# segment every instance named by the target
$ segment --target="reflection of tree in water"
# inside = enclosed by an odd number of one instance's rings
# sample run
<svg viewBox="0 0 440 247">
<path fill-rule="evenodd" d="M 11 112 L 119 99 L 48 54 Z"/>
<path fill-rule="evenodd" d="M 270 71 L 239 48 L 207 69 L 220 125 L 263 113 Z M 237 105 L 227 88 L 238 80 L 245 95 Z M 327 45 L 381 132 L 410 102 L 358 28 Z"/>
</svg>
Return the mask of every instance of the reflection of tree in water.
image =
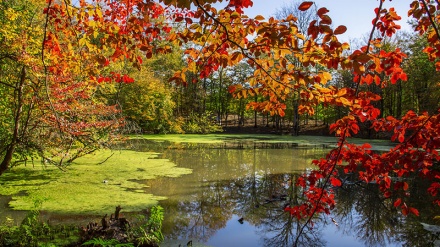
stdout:
<svg viewBox="0 0 440 247">
<path fill-rule="evenodd" d="M 389 205 L 380 197 L 377 189 L 377 185 L 373 184 L 368 184 L 358 187 L 361 185 L 350 185 L 338 190 L 337 195 L 338 206 L 335 212 L 339 224 L 344 225 L 342 228 L 348 230 L 347 234 L 356 234 L 357 238 L 363 241 L 366 246 L 386 246 L 388 240 L 396 238 L 397 221 L 394 217 L 394 212 L 391 211 Z"/>
<path fill-rule="evenodd" d="M 227 221 L 231 218 L 232 214 L 233 204 L 228 193 L 230 186 L 217 183 L 205 187 L 204 191 L 198 194 L 196 198 L 192 198 L 191 202 L 182 204 L 178 209 L 189 216 L 188 227 L 186 230 L 186 238 L 190 239 L 193 238 L 197 238 L 206 242 L 216 231 L 225 227 Z"/>
<path fill-rule="evenodd" d="M 432 203 L 429 203 L 429 196 L 426 192 L 427 187 L 423 189 L 419 188 L 411 193 L 413 196 L 407 198 L 409 204 L 418 208 L 422 211 L 424 216 L 418 217 L 410 216 L 404 217 L 394 208 L 393 202 L 397 196 L 396 194 L 391 198 L 384 198 L 379 191 L 377 184 L 371 184 L 347 182 L 342 188 L 339 188 L 336 194 L 337 206 L 334 211 L 335 217 L 343 230 L 344 234 L 351 235 L 355 234 L 356 238 L 364 242 L 365 246 L 386 246 L 391 242 L 400 242 L 405 246 L 432 246 L 432 240 L 428 233 L 422 229 L 420 222 L 431 221 L 435 213 L 428 216 L 429 209 L 422 209 L 428 206 L 431 210 L 435 208 Z M 412 179 L 411 188 L 420 186 L 416 185 L 425 183 L 419 179 Z"/>
<path fill-rule="evenodd" d="M 298 205 L 301 201 L 300 197 L 302 193 L 299 187 L 294 185 L 300 174 L 292 173 L 293 174 L 273 175 L 269 176 L 268 180 L 271 181 L 269 191 L 270 189 L 269 195 L 273 198 L 278 198 L 279 194 L 286 193 L 281 196 L 285 196 L 286 201 L 281 201 L 281 203 L 271 203 L 274 207 L 268 210 L 261 215 L 262 218 L 261 231 L 264 238 L 265 246 L 292 246 L 297 237 L 304 222 L 299 220 L 283 210 L 288 205 Z M 324 246 L 325 242 L 323 239 L 321 229 L 320 219 L 314 219 L 315 224 L 313 229 L 309 228 L 300 235 L 298 241 L 298 246 Z"/>
<path fill-rule="evenodd" d="M 304 222 L 293 217 L 283 209 L 288 205 L 297 205 L 301 201 L 300 197 L 301 193 L 300 188 L 294 185 L 299 176 L 299 173 L 281 174 L 273 174 L 270 167 L 263 171 L 258 171 L 257 165 L 260 160 L 254 159 L 250 176 L 245 179 L 241 180 L 242 184 L 239 188 L 238 192 L 240 196 L 237 201 L 237 212 L 251 223 L 259 228 L 260 235 L 265 246 L 275 246 L 279 247 L 286 246 L 292 246 L 299 233 L 299 230 Z M 325 242 L 321 235 L 319 224 L 315 224 L 314 229 L 310 229 L 306 231 L 300 236 L 298 246 L 324 246 Z M 318 218 L 314 223 L 318 223 Z"/>
</svg>

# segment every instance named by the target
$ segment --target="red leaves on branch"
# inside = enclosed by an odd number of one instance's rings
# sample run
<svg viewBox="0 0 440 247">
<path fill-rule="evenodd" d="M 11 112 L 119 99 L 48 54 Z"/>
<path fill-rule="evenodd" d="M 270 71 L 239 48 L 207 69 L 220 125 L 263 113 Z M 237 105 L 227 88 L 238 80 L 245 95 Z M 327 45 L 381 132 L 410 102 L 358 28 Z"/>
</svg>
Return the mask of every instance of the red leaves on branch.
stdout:
<svg viewBox="0 0 440 247">
<path fill-rule="evenodd" d="M 394 34 L 395 34 L 397 30 L 401 28 L 401 26 L 396 24 L 395 21 L 401 20 L 401 17 L 395 12 L 394 8 L 390 8 L 390 10 L 384 9 L 380 10 L 380 13 L 378 8 L 376 8 L 375 11 L 376 14 L 379 14 L 380 18 L 376 25 L 377 28 L 381 33 L 383 37 L 385 35 L 390 37 Z M 373 24 L 375 23 L 376 19 L 373 19 Z"/>
<path fill-rule="evenodd" d="M 238 11 L 236 12 L 242 13 L 242 9 L 245 8 L 252 7 L 253 5 L 253 4 L 252 0 L 230 0 L 228 6 L 232 6 Z"/>
</svg>

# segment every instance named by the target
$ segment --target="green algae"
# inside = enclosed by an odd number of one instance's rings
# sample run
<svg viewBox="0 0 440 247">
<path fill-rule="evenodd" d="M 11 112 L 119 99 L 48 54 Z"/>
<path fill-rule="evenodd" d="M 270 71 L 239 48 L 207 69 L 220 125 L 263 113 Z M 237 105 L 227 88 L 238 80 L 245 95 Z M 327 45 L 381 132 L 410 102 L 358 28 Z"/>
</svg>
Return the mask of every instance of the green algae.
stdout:
<svg viewBox="0 0 440 247">
<path fill-rule="evenodd" d="M 146 186 L 143 181 L 163 176 L 174 177 L 192 173 L 190 169 L 176 167 L 175 164 L 165 159 L 158 159 L 155 153 L 129 151 L 125 150 L 115 151 L 104 150 L 93 154 L 85 156 L 77 160 L 75 164 L 66 168 L 66 172 L 53 167 L 46 167 L 41 165 L 16 167 L 8 173 L 3 174 L 0 178 L 0 194 L 13 196 L 9 206 L 17 210 L 29 210 L 33 208 L 33 204 L 36 199 L 44 200 L 41 210 L 59 213 L 70 213 L 93 214 L 112 212 L 116 205 L 122 205 L 125 212 L 141 210 L 156 204 L 160 200 L 166 199 L 165 197 L 144 193 Z"/>
</svg>

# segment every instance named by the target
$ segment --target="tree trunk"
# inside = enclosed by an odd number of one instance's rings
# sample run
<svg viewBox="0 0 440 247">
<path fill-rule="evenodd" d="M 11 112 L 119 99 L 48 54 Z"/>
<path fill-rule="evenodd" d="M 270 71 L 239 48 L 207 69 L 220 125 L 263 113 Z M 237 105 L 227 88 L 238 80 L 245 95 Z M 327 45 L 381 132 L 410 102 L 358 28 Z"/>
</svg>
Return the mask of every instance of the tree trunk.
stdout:
<svg viewBox="0 0 440 247">
<path fill-rule="evenodd" d="M 293 124 L 292 135 L 298 136 L 299 134 L 299 120 L 300 122 L 299 115 L 299 103 L 294 97 L 293 104 Z"/>
<path fill-rule="evenodd" d="M 23 89 L 26 76 L 26 71 L 24 66 L 22 67 L 20 81 L 18 82 L 16 86 L 17 96 L 17 106 L 14 119 L 14 128 L 11 140 L 9 144 L 2 162 L 0 164 L 0 175 L 4 173 L 9 167 L 12 160 L 14 151 L 16 146 L 18 142 L 18 138 L 20 126 L 20 121 L 22 112 L 23 104 Z"/>
</svg>

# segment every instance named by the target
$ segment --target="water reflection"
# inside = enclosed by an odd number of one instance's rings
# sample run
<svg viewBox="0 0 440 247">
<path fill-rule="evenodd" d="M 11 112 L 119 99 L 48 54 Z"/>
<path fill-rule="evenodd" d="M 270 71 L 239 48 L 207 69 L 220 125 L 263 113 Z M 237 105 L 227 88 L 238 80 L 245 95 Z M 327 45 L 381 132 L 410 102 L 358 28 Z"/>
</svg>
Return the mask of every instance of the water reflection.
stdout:
<svg viewBox="0 0 440 247">
<path fill-rule="evenodd" d="M 179 178 L 161 178 L 144 182 L 149 186 L 147 192 L 170 198 L 161 202 L 166 212 L 163 230 L 167 240 L 173 240 L 192 240 L 212 246 L 292 246 L 303 223 L 292 217 L 283 210 L 286 205 L 296 205 L 302 201 L 302 191 L 293 184 L 300 174 L 307 171 L 313 158 L 322 157 L 326 151 L 320 148 L 264 148 L 260 147 L 242 148 L 220 148 L 216 146 L 205 147 L 193 144 L 189 146 L 168 146 L 167 142 L 154 147 L 148 142 L 141 145 L 137 144 L 136 148 L 152 150 L 162 153 L 161 158 L 168 158 L 179 166 L 193 169 L 193 173 Z M 299 239 L 299 246 L 343 246 L 342 240 L 352 246 L 433 246 L 433 237 L 423 230 L 419 222 L 432 222 L 432 218 L 436 215 L 434 206 L 423 195 L 426 185 L 414 179 L 410 181 L 416 190 L 412 192 L 411 202 L 421 210 L 421 218 L 401 217 L 392 206 L 392 199 L 385 199 L 379 196 L 377 186 L 373 184 L 360 184 L 347 178 L 347 183 L 336 192 L 337 206 L 330 216 L 321 216 L 315 219 L 313 229 L 308 227 Z"/>
</svg>

